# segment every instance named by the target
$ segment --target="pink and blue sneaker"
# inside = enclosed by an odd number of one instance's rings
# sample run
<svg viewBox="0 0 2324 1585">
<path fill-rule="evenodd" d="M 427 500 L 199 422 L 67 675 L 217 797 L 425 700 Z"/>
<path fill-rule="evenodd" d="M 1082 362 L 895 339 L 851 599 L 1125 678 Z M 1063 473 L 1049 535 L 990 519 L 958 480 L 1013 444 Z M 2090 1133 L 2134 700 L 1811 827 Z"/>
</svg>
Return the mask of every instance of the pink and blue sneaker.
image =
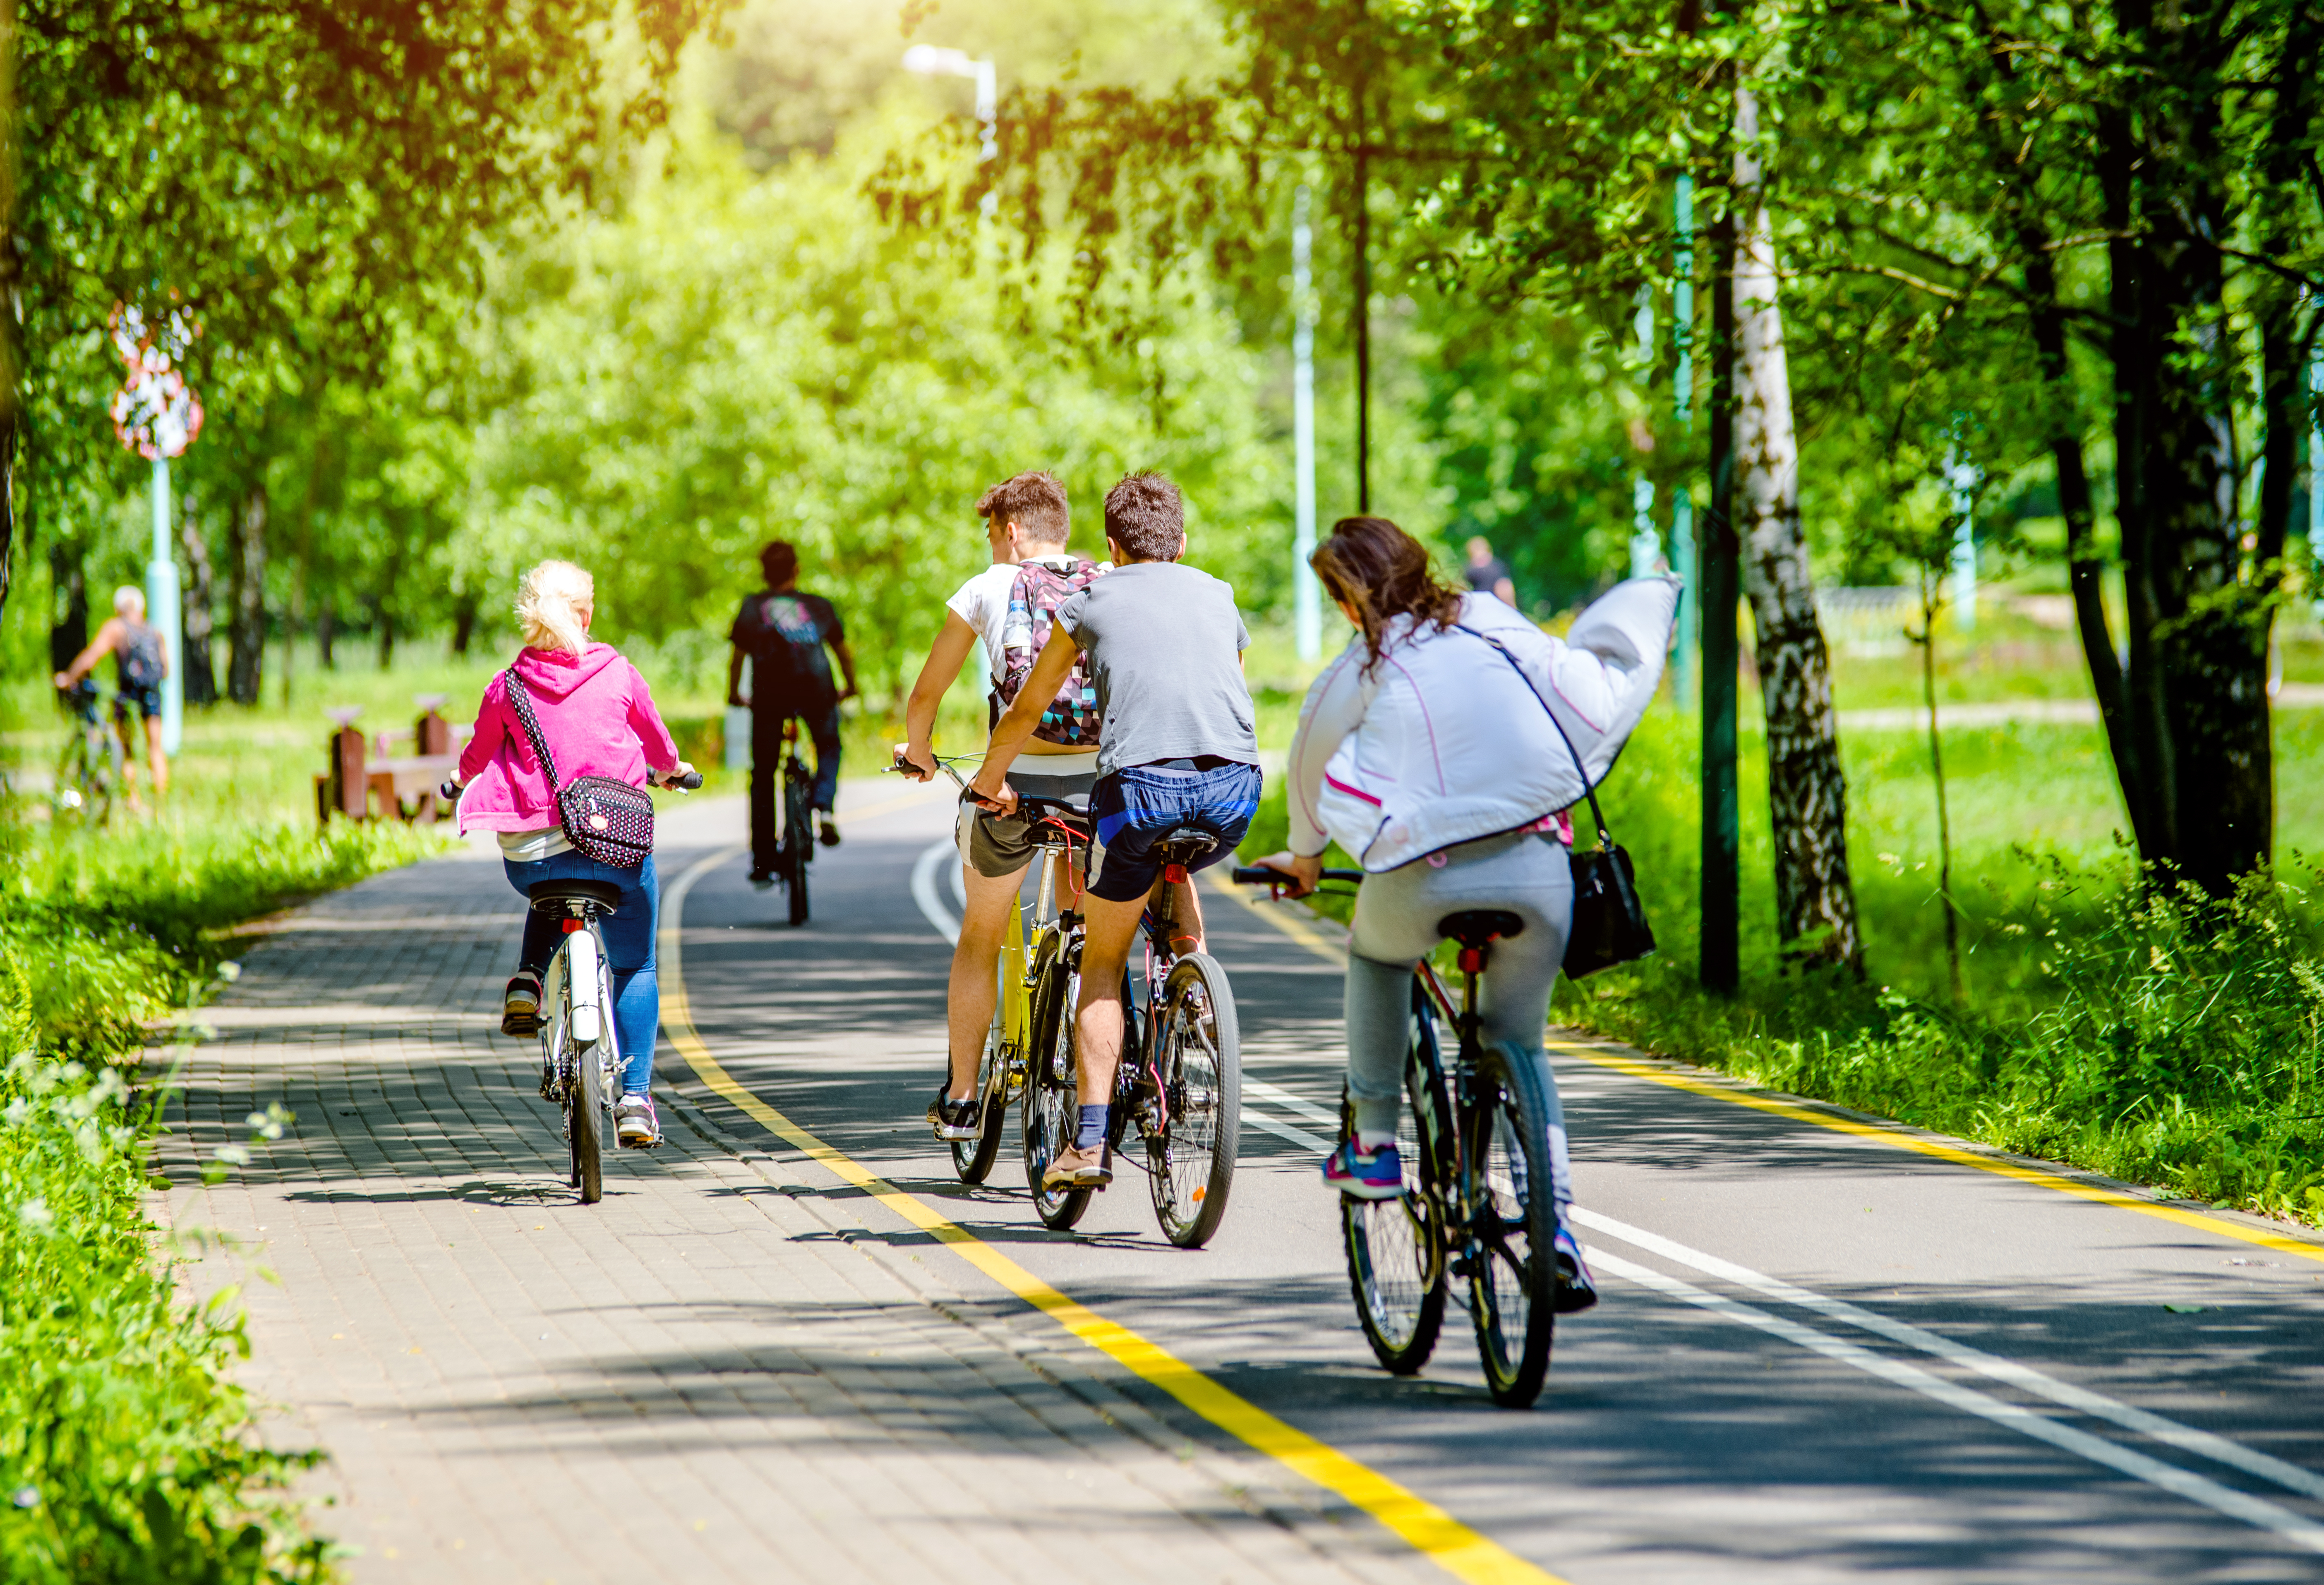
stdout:
<svg viewBox="0 0 2324 1585">
<path fill-rule="evenodd" d="M 1382 1146 L 1374 1155 L 1360 1154 L 1354 1140 L 1344 1140 L 1323 1162 L 1321 1172 L 1326 1184 L 1349 1197 L 1365 1200 L 1393 1200 L 1404 1193 L 1403 1172 L 1399 1154 L 1393 1141 Z"/>
</svg>

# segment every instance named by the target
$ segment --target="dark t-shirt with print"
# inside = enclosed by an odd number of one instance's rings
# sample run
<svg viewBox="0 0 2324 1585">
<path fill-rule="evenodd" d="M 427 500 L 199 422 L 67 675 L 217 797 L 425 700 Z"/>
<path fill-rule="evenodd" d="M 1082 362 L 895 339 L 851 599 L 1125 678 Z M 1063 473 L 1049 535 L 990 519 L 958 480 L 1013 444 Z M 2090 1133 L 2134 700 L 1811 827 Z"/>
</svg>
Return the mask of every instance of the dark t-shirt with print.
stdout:
<svg viewBox="0 0 2324 1585">
<path fill-rule="evenodd" d="M 844 638 L 844 631 L 836 611 L 828 600 L 808 593 L 761 591 L 744 599 L 730 632 L 731 640 L 753 659 L 752 705 L 755 714 L 775 714 L 784 718 L 825 711 L 838 698 L 826 645 Z"/>
</svg>

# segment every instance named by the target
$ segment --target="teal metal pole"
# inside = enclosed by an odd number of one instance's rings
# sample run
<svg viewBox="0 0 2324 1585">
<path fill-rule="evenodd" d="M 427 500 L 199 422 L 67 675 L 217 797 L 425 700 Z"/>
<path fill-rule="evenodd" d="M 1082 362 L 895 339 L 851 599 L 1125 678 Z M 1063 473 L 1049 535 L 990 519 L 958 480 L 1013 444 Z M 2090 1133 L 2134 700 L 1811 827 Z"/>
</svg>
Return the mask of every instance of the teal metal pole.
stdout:
<svg viewBox="0 0 2324 1585">
<path fill-rule="evenodd" d="M 147 597 L 149 622 L 158 629 L 167 648 L 168 671 L 162 684 L 162 744 L 165 754 L 177 755 L 182 741 L 183 672 L 182 627 L 178 577 L 170 532 L 171 493 L 169 463 L 165 456 L 153 459 L 152 557 L 148 567 Z"/>
<path fill-rule="evenodd" d="M 1673 670 L 1674 696 L 1683 708 L 1694 704 L 1698 636 L 1698 576 L 1693 527 L 1693 504 L 1689 484 L 1683 479 L 1674 484 L 1670 566 L 1683 581 Z M 1683 437 L 1691 431 L 1692 382 L 1692 335 L 1694 308 L 1692 272 L 1693 263 L 1692 180 L 1683 172 L 1676 180 L 1674 200 L 1675 240 L 1673 329 L 1675 361 L 1673 392 L 1674 415 Z"/>
</svg>

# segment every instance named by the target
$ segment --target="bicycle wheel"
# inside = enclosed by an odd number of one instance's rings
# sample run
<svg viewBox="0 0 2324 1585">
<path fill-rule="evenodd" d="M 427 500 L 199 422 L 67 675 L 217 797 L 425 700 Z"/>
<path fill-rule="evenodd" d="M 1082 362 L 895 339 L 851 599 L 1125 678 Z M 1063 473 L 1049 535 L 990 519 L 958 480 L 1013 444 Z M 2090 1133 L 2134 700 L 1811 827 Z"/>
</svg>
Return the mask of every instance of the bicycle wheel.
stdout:
<svg viewBox="0 0 2324 1585">
<path fill-rule="evenodd" d="M 1035 1209 L 1045 1227 L 1060 1231 L 1074 1226 L 1087 1210 L 1093 1190 L 1044 1187 L 1042 1179 L 1047 1165 L 1066 1147 L 1078 1128 L 1079 1112 L 1075 1078 L 1075 1018 L 1080 977 L 1078 972 L 1067 969 L 1059 953 L 1047 954 L 1038 973 L 1033 1027 L 1034 1040 L 1020 1120 L 1026 1174 Z"/>
<path fill-rule="evenodd" d="M 1007 1083 L 1005 1053 L 1001 1037 L 999 1011 L 989 1031 L 978 1069 L 977 1092 L 981 1098 L 980 1133 L 973 1139 L 950 1141 L 956 1175 L 965 1184 L 979 1184 L 984 1183 L 996 1161 L 1003 1132 Z"/>
<path fill-rule="evenodd" d="M 795 757 L 786 760 L 783 806 L 783 870 L 787 893 L 788 923 L 794 927 L 805 926 L 810 917 L 808 871 L 813 843 L 808 808 L 809 785 Z"/>
<path fill-rule="evenodd" d="M 566 1095 L 573 1162 L 573 1184 L 578 1188 L 582 1204 L 596 1204 L 603 1196 L 603 1132 L 606 1104 L 603 1063 L 595 1046 L 580 1047 L 572 1044 L 568 1035 L 567 1047 L 573 1073 Z M 601 1011 L 601 1018 L 611 1018 L 609 1007 Z M 571 1019 L 568 1009 L 564 1024 L 569 1031 Z"/>
<path fill-rule="evenodd" d="M 1449 1114 L 1434 1026 L 1424 1007 L 1412 1022 L 1413 1040 L 1406 1068 L 1406 1105 L 1397 1128 L 1397 1145 L 1404 1167 L 1405 1193 L 1397 1200 L 1374 1201 L 1341 1197 L 1344 1245 L 1353 1300 L 1369 1343 L 1383 1368 L 1398 1375 L 1415 1374 L 1425 1365 L 1440 1335 L 1446 1303 L 1441 1166 L 1449 1155 L 1440 1136 Z M 1351 1112 L 1344 1120 L 1342 1138 L 1353 1128 Z"/>
<path fill-rule="evenodd" d="M 1150 1193 L 1160 1229 L 1170 1241 L 1180 1248 L 1199 1248 L 1215 1233 L 1226 1212 L 1239 1150 L 1240 1125 L 1239 1027 L 1231 990 L 1222 967 L 1208 954 L 1196 953 L 1178 959 L 1165 982 L 1165 1000 L 1152 1063 L 1158 1079 L 1163 1126 L 1148 1136 Z"/>
<path fill-rule="evenodd" d="M 1472 1083 L 1472 1109 L 1466 1114 L 1465 1191 L 1473 1241 L 1470 1278 L 1471 1315 L 1489 1392 L 1498 1404 L 1517 1408 L 1530 1405 L 1541 1391 L 1548 1368 L 1554 1320 L 1555 1267 L 1553 1244 L 1556 1225 L 1551 1179 L 1546 1092 L 1537 1059 L 1503 1045 L 1482 1051 Z"/>
</svg>

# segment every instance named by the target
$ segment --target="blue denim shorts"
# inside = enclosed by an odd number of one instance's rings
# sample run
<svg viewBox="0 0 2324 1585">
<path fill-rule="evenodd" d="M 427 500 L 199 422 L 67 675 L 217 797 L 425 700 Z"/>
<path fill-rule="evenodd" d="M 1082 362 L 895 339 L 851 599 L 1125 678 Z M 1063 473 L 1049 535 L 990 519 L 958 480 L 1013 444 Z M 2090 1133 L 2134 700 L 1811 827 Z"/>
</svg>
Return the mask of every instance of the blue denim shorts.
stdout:
<svg viewBox="0 0 2324 1585">
<path fill-rule="evenodd" d="M 1099 779 L 1090 795 L 1090 809 L 1100 851 L 1089 893 L 1108 901 L 1130 902 L 1146 897 L 1159 876 L 1163 862 L 1152 848 L 1168 832 L 1184 826 L 1206 831 L 1220 839 L 1217 847 L 1188 868 L 1203 869 L 1230 857 L 1248 829 L 1261 797 L 1262 773 L 1256 764 L 1230 763 L 1207 769 L 1179 769 L 1166 764 L 1129 767 Z"/>
</svg>

